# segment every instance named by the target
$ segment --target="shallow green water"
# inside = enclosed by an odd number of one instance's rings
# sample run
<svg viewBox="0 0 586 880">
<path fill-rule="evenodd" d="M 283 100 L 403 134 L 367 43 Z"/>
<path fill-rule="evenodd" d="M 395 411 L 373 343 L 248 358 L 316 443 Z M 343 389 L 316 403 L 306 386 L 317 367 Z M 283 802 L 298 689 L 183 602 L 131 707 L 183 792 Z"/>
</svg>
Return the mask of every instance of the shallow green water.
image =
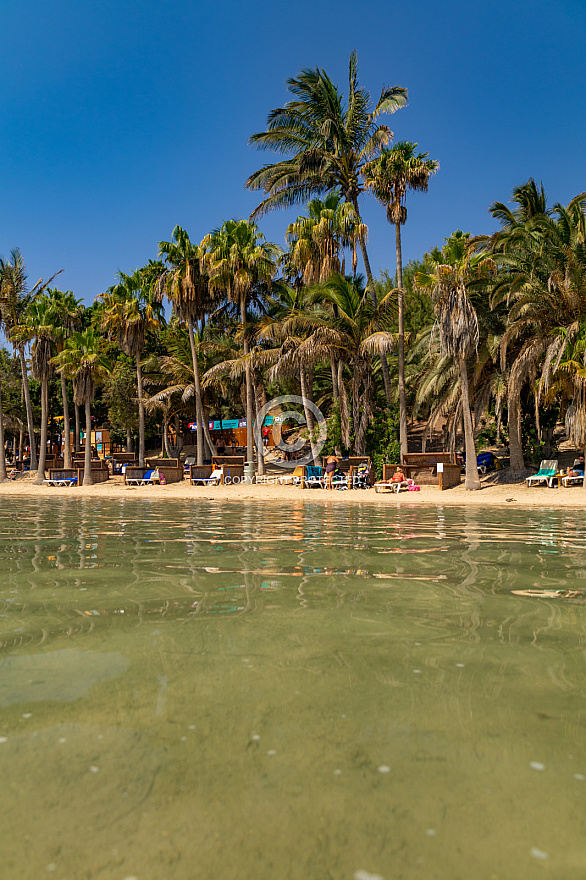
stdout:
<svg viewBox="0 0 586 880">
<path fill-rule="evenodd" d="M 0 503 L 0 859 L 2 880 L 44 877 L 155 880 L 368 880 L 370 874 L 389 880 L 502 880 L 544 877 L 582 880 L 586 873 L 585 604 L 578 600 L 515 597 L 512 589 L 586 589 L 586 529 L 580 512 L 429 508 L 345 508 L 306 502 L 286 510 L 275 504 L 106 502 L 69 498 Z"/>
</svg>

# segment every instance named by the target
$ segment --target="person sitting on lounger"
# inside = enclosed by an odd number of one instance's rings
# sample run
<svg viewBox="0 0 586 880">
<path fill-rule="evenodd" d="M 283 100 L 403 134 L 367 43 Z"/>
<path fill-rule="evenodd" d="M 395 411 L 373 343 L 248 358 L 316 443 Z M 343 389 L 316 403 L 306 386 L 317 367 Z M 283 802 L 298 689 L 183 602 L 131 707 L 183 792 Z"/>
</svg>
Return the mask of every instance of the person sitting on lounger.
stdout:
<svg viewBox="0 0 586 880">
<path fill-rule="evenodd" d="M 584 455 L 580 455 L 578 464 L 575 463 L 572 470 L 567 472 L 569 476 L 575 476 L 584 477 L 585 462 Z"/>
<path fill-rule="evenodd" d="M 405 480 L 405 476 L 403 472 L 401 471 L 400 467 L 397 467 L 396 470 L 391 479 L 391 482 L 397 483 L 398 482 L 404 482 Z"/>
</svg>

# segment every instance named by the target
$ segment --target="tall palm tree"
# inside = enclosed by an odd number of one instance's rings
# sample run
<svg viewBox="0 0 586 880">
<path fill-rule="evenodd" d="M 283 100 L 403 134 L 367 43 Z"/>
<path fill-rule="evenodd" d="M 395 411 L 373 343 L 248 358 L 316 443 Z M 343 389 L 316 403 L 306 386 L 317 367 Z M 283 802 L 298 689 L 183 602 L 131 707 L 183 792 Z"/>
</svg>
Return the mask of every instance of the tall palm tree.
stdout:
<svg viewBox="0 0 586 880">
<path fill-rule="evenodd" d="M 144 468 L 145 458 L 145 417 L 141 360 L 141 355 L 145 346 L 147 333 L 157 330 L 164 320 L 160 303 L 155 294 L 156 280 L 144 269 L 139 269 L 130 274 L 119 272 L 119 282 L 99 297 L 104 306 L 101 320 L 103 328 L 111 332 L 115 335 L 118 346 L 128 355 L 135 358 L 137 378 L 138 407 L 139 417 L 139 466 Z"/>
<path fill-rule="evenodd" d="M 75 331 L 68 337 L 61 352 L 53 358 L 53 364 L 69 378 L 73 381 L 74 398 L 77 404 L 85 407 L 85 421 L 86 425 L 84 473 L 83 486 L 92 485 L 91 466 L 91 404 L 94 400 L 97 383 L 104 379 L 112 367 L 105 353 L 105 340 L 95 328 L 91 327 L 83 331 Z"/>
<path fill-rule="evenodd" d="M 57 352 L 61 351 L 65 341 L 69 334 L 79 327 L 84 307 L 81 300 L 76 300 L 71 290 L 63 292 L 55 288 L 46 290 L 52 305 L 54 319 L 53 338 Z M 65 375 L 62 371 L 60 375 L 63 413 L 63 445 L 64 465 L 67 469 L 71 467 L 71 433 L 69 407 L 67 393 L 67 381 Z M 79 429 L 76 433 L 79 440 Z"/>
<path fill-rule="evenodd" d="M 429 273 L 418 273 L 416 279 L 419 286 L 426 288 L 431 292 L 439 335 L 441 355 L 451 357 L 459 369 L 462 412 L 464 425 L 466 460 L 465 488 L 471 490 L 480 489 L 471 412 L 467 360 L 477 348 L 479 339 L 478 317 L 468 295 L 468 286 L 476 279 L 480 278 L 493 268 L 492 262 L 483 255 L 473 254 L 474 246 L 467 235 L 457 232 L 447 240 L 441 254 L 441 262 L 437 262 Z"/>
<path fill-rule="evenodd" d="M 203 464 L 204 456 L 204 435 L 207 424 L 204 414 L 202 391 L 194 326 L 196 324 L 203 326 L 206 315 L 212 310 L 208 276 L 203 266 L 205 247 L 192 243 L 187 232 L 179 226 L 175 226 L 171 242 L 163 241 L 159 243 L 159 254 L 166 262 L 169 268 L 161 275 L 159 283 L 161 289 L 165 289 L 178 319 L 186 324 L 190 341 L 196 409 L 197 435 L 196 433 L 197 465 Z"/>
<path fill-rule="evenodd" d="M 366 164 L 363 170 L 365 185 L 386 208 L 388 221 L 395 226 L 395 235 L 397 274 L 398 320 L 398 374 L 400 441 L 402 455 L 408 453 L 406 399 L 405 392 L 405 354 L 404 301 L 401 230 L 407 219 L 406 196 L 408 190 L 427 191 L 430 176 L 438 170 L 439 162 L 428 159 L 428 153 L 416 153 L 417 143 L 399 142 L 390 149 L 383 149 L 377 158 Z"/>
<path fill-rule="evenodd" d="M 22 322 L 22 318 L 28 306 L 36 296 L 44 291 L 59 272 L 54 275 L 46 282 L 41 279 L 29 290 L 27 282 L 27 273 L 23 257 L 19 249 L 15 248 L 11 252 L 10 260 L 0 256 L 0 311 L 5 330 L 9 339 L 13 344 L 18 354 L 21 369 L 22 385 L 25 403 L 30 447 L 30 471 L 37 470 L 36 441 L 34 431 L 33 415 L 25 356 L 26 340 L 16 341 L 11 339 L 11 333 Z"/>
<path fill-rule="evenodd" d="M 253 288 L 261 284 L 269 285 L 276 274 L 277 265 L 281 252 L 277 245 L 267 241 L 254 223 L 246 221 L 229 220 L 212 232 L 210 236 L 204 240 L 207 251 L 204 263 L 210 277 L 210 286 L 213 291 L 221 292 L 238 308 L 243 335 L 244 353 L 247 357 L 250 352 L 250 344 L 245 328 L 249 303 Z M 247 461 L 252 462 L 254 454 L 253 439 L 253 421 L 254 415 L 252 369 L 251 363 L 247 363 L 246 374 Z"/>
<path fill-rule="evenodd" d="M 4 380 L 3 371 L 0 365 L 0 482 L 4 482 L 7 478 L 5 445 L 4 428 L 4 414 L 2 396 Z"/>
<path fill-rule="evenodd" d="M 33 377 L 41 383 L 41 428 L 39 454 L 36 484 L 43 484 L 45 477 L 45 468 L 48 432 L 48 383 L 52 370 L 51 360 L 54 353 L 54 340 L 56 325 L 56 316 L 52 302 L 46 294 L 40 294 L 28 306 L 23 316 L 20 324 L 13 328 L 11 338 L 18 344 L 32 341 L 32 352 L 31 363 Z"/>
<path fill-rule="evenodd" d="M 270 210 L 306 202 L 308 198 L 338 189 L 346 201 L 353 205 L 358 223 L 362 223 L 357 199 L 363 190 L 361 174 L 366 163 L 377 155 L 381 148 L 389 143 L 393 135 L 388 126 L 377 123 L 382 114 L 393 113 L 407 104 L 407 89 L 401 86 L 383 87 L 379 100 L 373 106 L 369 92 L 358 84 L 357 55 L 352 51 L 349 62 L 348 104 L 324 70 L 319 68 L 302 70 L 298 77 L 287 80 L 287 87 L 295 99 L 268 114 L 266 131 L 252 135 L 249 141 L 259 149 L 274 151 L 286 156 L 284 160 L 264 166 L 249 177 L 246 183 L 247 188 L 264 191 L 265 197 L 250 217 L 254 219 Z M 366 236 L 362 231 L 359 240 L 372 301 L 376 306 L 376 290 L 366 247 Z M 386 359 L 383 355 L 382 363 L 387 399 L 392 399 Z"/>
</svg>

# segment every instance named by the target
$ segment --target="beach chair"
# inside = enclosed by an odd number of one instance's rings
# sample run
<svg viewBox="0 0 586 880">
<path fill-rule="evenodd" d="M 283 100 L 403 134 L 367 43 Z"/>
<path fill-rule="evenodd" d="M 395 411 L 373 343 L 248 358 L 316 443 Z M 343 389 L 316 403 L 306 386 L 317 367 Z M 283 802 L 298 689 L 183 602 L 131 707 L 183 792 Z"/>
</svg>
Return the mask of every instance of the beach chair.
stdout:
<svg viewBox="0 0 586 880">
<path fill-rule="evenodd" d="M 304 474 L 304 466 L 298 466 L 291 472 L 278 477 L 277 481 L 279 485 L 294 485 L 298 486 L 303 484 Z"/>
<path fill-rule="evenodd" d="M 43 484 L 52 487 L 72 487 L 78 485 L 78 477 L 79 473 L 77 469 L 49 469 L 49 477 L 43 481 Z"/>
<path fill-rule="evenodd" d="M 129 468 L 127 468 L 127 472 L 125 478 L 125 484 L 135 486 L 153 485 L 159 479 L 157 471 L 154 469 L 146 469 L 143 474 L 129 477 L 128 474 Z"/>
<path fill-rule="evenodd" d="M 408 489 L 414 485 L 414 480 L 410 478 L 402 481 L 396 481 L 388 480 L 375 482 L 374 486 L 376 494 L 386 489 L 397 494 L 403 489 Z"/>
<path fill-rule="evenodd" d="M 566 487 L 573 485 L 583 485 L 584 481 L 584 477 L 581 475 L 578 476 L 574 475 L 565 475 L 561 481 L 563 486 Z M 576 459 L 572 467 L 572 470 L 579 467 L 583 467 L 583 465 L 578 458 Z"/>
<path fill-rule="evenodd" d="M 211 466 L 200 466 L 192 465 L 190 469 L 190 481 L 191 485 L 218 485 L 221 483 L 223 474 L 223 468 L 216 468 L 212 470 Z"/>
<path fill-rule="evenodd" d="M 310 466 L 306 466 L 303 485 L 304 488 L 323 488 L 324 482 L 323 471 L 320 466 Z"/>
<path fill-rule="evenodd" d="M 558 470 L 558 460 L 541 460 L 539 471 L 535 474 L 525 479 L 528 487 L 534 484 L 538 485 L 541 483 L 545 483 L 549 488 L 553 488 L 553 480 L 556 478 Z"/>
<path fill-rule="evenodd" d="M 190 468 L 196 465 L 196 456 L 189 455 L 185 457 L 183 464 L 185 473 L 190 475 Z"/>
</svg>

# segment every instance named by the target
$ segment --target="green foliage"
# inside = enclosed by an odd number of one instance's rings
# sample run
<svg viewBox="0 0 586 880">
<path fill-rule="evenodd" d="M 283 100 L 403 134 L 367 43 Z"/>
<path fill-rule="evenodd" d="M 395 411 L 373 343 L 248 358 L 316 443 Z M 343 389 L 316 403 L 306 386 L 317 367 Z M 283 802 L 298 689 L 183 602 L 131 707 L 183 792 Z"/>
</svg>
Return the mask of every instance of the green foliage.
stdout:
<svg viewBox="0 0 586 880">
<path fill-rule="evenodd" d="M 342 436 L 341 421 L 339 403 L 336 401 L 332 403 L 327 420 L 327 439 L 322 451 L 322 455 L 329 455 L 335 453 L 336 448 L 342 449 L 343 453 L 347 453 L 348 450 L 345 449 L 342 442 Z"/>
<path fill-rule="evenodd" d="M 421 261 L 411 260 L 403 270 L 403 284 L 406 291 L 404 299 L 405 311 L 405 332 L 417 334 L 434 322 L 434 313 L 430 295 L 416 286 L 414 279 L 417 272 L 424 272 L 428 270 L 428 263 L 425 258 Z M 381 270 L 380 278 L 376 283 L 377 297 L 380 301 L 387 293 L 396 288 L 396 275 L 391 275 L 389 270 Z M 391 323 L 392 332 L 398 332 L 398 318 L 395 316 Z"/>
<path fill-rule="evenodd" d="M 117 360 L 111 373 L 107 378 L 104 391 L 104 399 L 108 407 L 107 414 L 113 441 L 120 443 L 126 443 L 127 429 L 132 430 L 133 436 L 138 430 L 138 413 L 135 401 L 137 393 L 136 382 L 136 373 L 133 359 L 126 355 L 120 355 Z"/>
<path fill-rule="evenodd" d="M 366 432 L 366 449 L 374 464 L 377 480 L 382 478 L 382 467 L 384 463 L 396 463 L 400 461 L 399 422 L 397 411 L 395 407 L 392 412 L 380 412 L 376 413 Z"/>
</svg>

